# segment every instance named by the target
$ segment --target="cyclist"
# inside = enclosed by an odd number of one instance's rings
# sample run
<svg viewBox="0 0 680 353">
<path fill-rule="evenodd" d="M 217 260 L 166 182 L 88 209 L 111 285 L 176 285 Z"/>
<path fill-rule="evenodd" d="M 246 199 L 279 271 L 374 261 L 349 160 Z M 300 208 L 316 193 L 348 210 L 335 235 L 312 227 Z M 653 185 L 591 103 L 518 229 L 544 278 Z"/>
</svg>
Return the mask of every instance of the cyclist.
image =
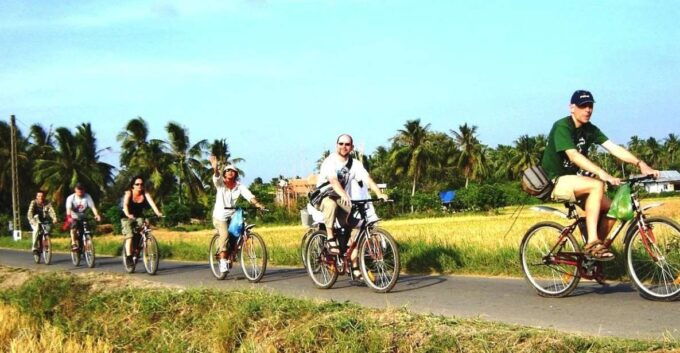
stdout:
<svg viewBox="0 0 680 353">
<path fill-rule="evenodd" d="M 548 137 L 548 142 L 542 158 L 542 166 L 549 178 L 553 180 L 554 186 L 551 196 L 553 200 L 561 202 L 573 202 L 585 209 L 587 234 L 588 241 L 584 249 L 589 256 L 597 260 L 606 261 L 614 258 L 614 254 L 602 243 L 617 220 L 605 217 L 612 201 L 604 195 L 606 182 L 618 186 L 622 180 L 611 175 L 586 157 L 593 142 L 600 145 L 620 160 L 637 166 L 643 174 L 658 177 L 659 173 L 627 150 L 613 142 L 590 122 L 595 101 L 590 91 L 578 90 L 573 93 L 570 103 L 570 115 L 556 121 L 553 125 Z"/>
<path fill-rule="evenodd" d="M 333 231 L 333 224 L 336 218 L 342 227 L 347 227 L 348 216 L 351 211 L 351 198 L 353 179 L 360 184 L 367 185 L 380 199 L 387 200 L 387 195 L 383 194 L 364 167 L 361 162 L 353 160 L 350 154 L 354 150 L 353 139 L 349 134 L 341 134 L 336 141 L 336 152 L 328 156 L 323 162 L 320 168 L 320 172 L 316 187 L 319 193 L 317 198 L 310 200 L 314 206 L 324 214 L 324 223 L 326 228 L 328 249 L 330 253 L 335 255 L 340 254 L 339 244 Z M 356 254 L 352 253 L 352 267 L 355 276 L 359 276 L 360 272 L 356 263 Z"/>
<path fill-rule="evenodd" d="M 233 208 L 238 198 L 242 196 L 250 203 L 262 210 L 266 208 L 259 202 L 248 188 L 239 182 L 239 176 L 237 168 L 230 164 L 222 168 L 222 175 L 218 169 L 216 156 L 210 156 L 209 159 L 214 172 L 212 179 L 216 189 L 216 198 L 213 213 L 213 223 L 219 235 L 218 242 L 220 249 L 220 261 L 219 268 L 222 273 L 228 272 L 230 267 L 229 250 L 235 246 L 235 239 L 228 236 L 228 225 L 231 218 L 236 211 L 232 209 L 225 209 L 225 207 Z"/>
<path fill-rule="evenodd" d="M 82 222 L 86 218 L 85 211 L 89 208 L 91 208 L 97 221 L 102 221 L 93 200 L 90 195 L 85 192 L 85 188 L 81 183 L 77 183 L 74 189 L 74 193 L 69 196 L 66 200 L 66 213 L 67 217 L 70 221 L 70 228 L 72 251 L 78 251 L 78 247 L 76 237 L 76 233 Z"/>
<path fill-rule="evenodd" d="M 125 261 L 132 262 L 132 241 L 134 233 L 134 229 L 143 225 L 146 220 L 144 217 L 144 211 L 151 208 L 158 217 L 162 217 L 162 213 L 158 209 L 150 194 L 146 192 L 144 184 L 145 180 L 142 176 L 134 176 L 130 182 L 128 190 L 126 190 L 123 199 L 123 204 L 122 208 L 124 217 L 121 219 L 122 231 L 125 238 L 125 248 L 127 256 Z"/>
<path fill-rule="evenodd" d="M 57 216 L 51 204 L 46 198 L 46 193 L 42 190 L 36 191 L 36 196 L 34 200 L 32 200 L 29 206 L 27 216 L 28 216 L 28 220 L 32 228 L 32 251 L 34 254 L 38 254 L 37 245 L 37 238 L 40 227 L 40 223 L 44 222 L 49 217 L 52 223 L 57 223 Z"/>
</svg>

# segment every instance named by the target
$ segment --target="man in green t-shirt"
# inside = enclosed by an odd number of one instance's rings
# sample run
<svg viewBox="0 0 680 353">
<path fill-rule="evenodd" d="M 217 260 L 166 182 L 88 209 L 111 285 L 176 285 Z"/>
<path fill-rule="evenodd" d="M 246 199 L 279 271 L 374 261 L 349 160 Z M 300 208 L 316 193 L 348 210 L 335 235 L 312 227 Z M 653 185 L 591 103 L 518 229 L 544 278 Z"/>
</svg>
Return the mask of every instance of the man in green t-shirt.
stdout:
<svg viewBox="0 0 680 353">
<path fill-rule="evenodd" d="M 578 202 L 585 210 L 588 241 L 584 249 L 591 257 L 600 260 L 610 260 L 614 258 L 613 253 L 605 247 L 602 241 L 608 234 L 616 220 L 604 216 L 612 202 L 604 195 L 606 182 L 619 186 L 621 180 L 612 176 L 587 158 L 590 147 L 594 144 L 599 144 L 621 161 L 636 165 L 643 174 L 658 177 L 659 173 L 625 149 L 610 140 L 594 125 L 590 122 L 595 102 L 591 93 L 583 90 L 576 90 L 571 98 L 570 115 L 555 122 L 548 136 L 548 142 L 542 158 L 542 166 L 548 175 L 555 183 L 551 196 L 553 200 L 563 202 Z"/>
</svg>

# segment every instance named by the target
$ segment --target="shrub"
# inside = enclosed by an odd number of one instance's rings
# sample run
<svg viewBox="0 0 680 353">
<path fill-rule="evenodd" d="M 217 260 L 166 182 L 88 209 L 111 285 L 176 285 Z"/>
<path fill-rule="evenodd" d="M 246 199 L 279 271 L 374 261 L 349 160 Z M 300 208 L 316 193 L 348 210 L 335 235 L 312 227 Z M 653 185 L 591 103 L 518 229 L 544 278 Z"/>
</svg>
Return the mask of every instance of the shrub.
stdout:
<svg viewBox="0 0 680 353">
<path fill-rule="evenodd" d="M 122 234 L 122 226 L 120 220 L 122 211 L 118 205 L 113 205 L 106 209 L 104 213 L 104 217 L 106 221 L 107 221 L 112 225 L 114 234 Z"/>
<path fill-rule="evenodd" d="M 185 204 L 181 204 L 177 201 L 173 200 L 164 205 L 164 209 L 163 207 L 165 217 L 163 222 L 165 226 L 174 226 L 180 223 L 185 223 L 189 221 L 191 217 L 191 211 L 189 207 Z"/>
</svg>

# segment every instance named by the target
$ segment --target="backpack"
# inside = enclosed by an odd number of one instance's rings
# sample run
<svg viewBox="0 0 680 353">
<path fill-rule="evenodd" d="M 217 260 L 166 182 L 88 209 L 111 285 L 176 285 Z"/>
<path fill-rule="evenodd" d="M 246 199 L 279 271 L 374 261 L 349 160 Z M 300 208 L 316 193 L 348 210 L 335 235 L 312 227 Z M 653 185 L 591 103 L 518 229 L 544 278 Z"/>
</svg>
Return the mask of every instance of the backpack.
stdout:
<svg viewBox="0 0 680 353">
<path fill-rule="evenodd" d="M 522 190 L 531 195 L 545 201 L 549 198 L 554 187 L 554 183 L 549 179 L 544 169 L 540 166 L 531 166 L 523 171 L 521 175 L 521 182 Z"/>
<path fill-rule="evenodd" d="M 329 196 L 333 196 L 338 197 L 337 193 L 334 191 L 332 187 L 328 187 L 331 183 L 328 181 L 326 181 L 308 193 L 308 198 L 310 203 L 316 208 L 318 208 L 321 202 L 324 198 Z M 350 156 L 345 166 L 347 170 L 351 170 L 353 162 L 353 158 Z"/>
</svg>

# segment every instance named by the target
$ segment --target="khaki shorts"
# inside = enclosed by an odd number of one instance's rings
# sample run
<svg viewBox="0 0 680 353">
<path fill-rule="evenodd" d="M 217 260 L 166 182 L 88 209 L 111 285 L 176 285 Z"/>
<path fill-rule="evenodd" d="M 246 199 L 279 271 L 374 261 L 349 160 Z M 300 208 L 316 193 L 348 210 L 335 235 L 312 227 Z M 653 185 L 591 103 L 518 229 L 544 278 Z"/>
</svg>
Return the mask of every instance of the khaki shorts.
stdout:
<svg viewBox="0 0 680 353">
<path fill-rule="evenodd" d="M 124 236 L 124 239 L 129 239 L 133 238 L 134 232 L 137 227 L 141 227 L 145 221 L 145 218 L 140 217 L 133 219 L 125 218 L 121 218 L 122 232 Z"/>
<path fill-rule="evenodd" d="M 573 175 L 566 175 L 553 179 L 554 186 L 553 190 L 551 194 L 551 199 L 555 201 L 562 202 L 570 202 L 574 203 L 577 201 L 575 196 L 575 192 L 576 182 L 579 176 Z"/>
</svg>

